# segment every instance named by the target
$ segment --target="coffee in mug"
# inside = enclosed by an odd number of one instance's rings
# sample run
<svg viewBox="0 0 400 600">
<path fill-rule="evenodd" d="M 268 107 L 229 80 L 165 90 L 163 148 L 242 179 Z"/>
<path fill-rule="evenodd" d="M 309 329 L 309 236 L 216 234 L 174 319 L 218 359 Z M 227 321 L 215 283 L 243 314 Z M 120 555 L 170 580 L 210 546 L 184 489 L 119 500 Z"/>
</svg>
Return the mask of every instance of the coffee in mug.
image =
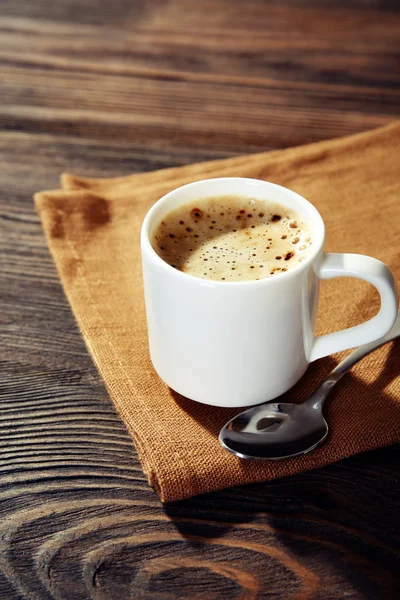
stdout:
<svg viewBox="0 0 400 600">
<path fill-rule="evenodd" d="M 256 199 L 250 196 L 226 195 L 198 199 L 177 208 L 166 215 L 158 225 L 152 236 L 152 246 L 159 256 L 170 265 L 187 274 L 205 279 L 221 281 L 241 281 L 258 280 L 284 273 L 303 261 L 312 247 L 312 232 L 310 226 L 295 210 L 272 201 Z"/>
</svg>

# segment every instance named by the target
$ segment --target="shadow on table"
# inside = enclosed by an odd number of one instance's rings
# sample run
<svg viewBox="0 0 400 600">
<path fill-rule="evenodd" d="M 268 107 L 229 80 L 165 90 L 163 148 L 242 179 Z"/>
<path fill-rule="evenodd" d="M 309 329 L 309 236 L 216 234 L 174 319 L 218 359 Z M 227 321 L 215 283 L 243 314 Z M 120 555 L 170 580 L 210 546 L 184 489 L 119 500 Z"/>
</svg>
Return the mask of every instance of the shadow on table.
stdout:
<svg viewBox="0 0 400 600">
<path fill-rule="evenodd" d="M 322 468 L 263 483 L 251 484 L 202 495 L 183 501 L 166 504 L 164 510 L 183 537 L 187 537 L 189 542 L 199 535 L 203 541 L 234 537 L 246 546 L 246 540 L 260 537 L 273 545 L 282 547 L 301 562 L 306 555 L 311 568 L 323 569 L 323 564 L 335 564 L 345 577 L 350 566 L 352 585 L 362 594 L 372 593 L 366 582 L 369 578 L 389 597 L 393 593 L 397 559 L 395 525 L 397 521 L 395 508 L 397 493 L 393 473 L 399 448 L 395 446 L 363 453 Z M 353 405 L 345 405 L 350 420 L 355 410 L 361 411 L 361 424 L 366 423 L 365 436 L 369 435 L 368 426 L 375 423 L 377 428 L 386 427 L 391 417 L 400 423 L 400 402 L 383 391 L 399 375 L 400 357 L 400 341 L 395 341 L 390 349 L 383 370 L 376 379 L 367 384 L 350 374 L 346 375 L 337 390 L 332 391 L 327 408 L 339 401 L 338 394 Z M 313 389 L 316 373 L 320 382 L 335 367 L 335 361 L 329 357 L 318 364 L 313 364 L 305 376 L 290 392 L 291 397 L 304 400 Z M 224 408 L 211 424 L 204 408 L 196 413 L 196 417 L 212 434 L 218 435 L 220 425 L 231 417 Z M 176 400 L 183 409 L 193 414 L 193 402 L 174 394 Z M 388 406 L 384 419 L 380 420 L 376 410 L 376 401 L 379 396 L 379 407 Z M 233 409 L 232 415 L 240 411 Z"/>
<path fill-rule="evenodd" d="M 212 507 L 213 514 L 217 506 L 223 505 L 226 510 L 221 519 L 226 522 L 228 513 L 232 516 L 234 523 L 250 522 L 261 511 L 271 509 L 270 500 L 280 498 L 284 489 L 285 505 L 288 499 L 288 490 L 292 490 L 295 506 L 301 506 L 298 499 L 308 497 L 308 492 L 304 485 L 312 472 L 322 482 L 319 490 L 312 489 L 313 503 L 324 508 L 336 505 L 331 493 L 324 490 L 325 473 L 327 483 L 331 475 L 329 469 L 336 467 L 333 465 L 312 471 L 261 483 L 251 484 L 202 495 L 182 501 L 165 504 L 165 511 L 173 521 L 175 516 L 199 510 L 207 516 L 207 507 Z M 357 409 L 363 413 L 359 416 L 367 423 L 376 422 L 377 427 L 385 426 L 384 420 L 380 421 L 376 408 L 376 400 L 379 396 L 381 406 L 387 403 L 390 411 L 385 413 L 386 420 L 391 416 L 400 418 L 400 402 L 384 392 L 385 388 L 398 376 L 400 363 L 400 340 L 393 343 L 387 358 L 384 369 L 376 379 L 367 384 L 348 373 L 336 389 L 332 391 L 327 401 L 328 415 L 330 405 L 335 403 L 339 394 L 345 397 L 345 401 L 356 399 L 357 403 L 350 405 L 349 420 Z M 213 435 L 218 436 L 221 426 L 230 418 L 238 413 L 241 409 L 213 409 L 213 417 L 211 421 L 208 406 L 195 403 L 170 390 L 177 403 Z M 313 363 L 301 381 L 285 395 L 292 400 L 302 401 L 309 395 L 315 384 L 316 372 L 321 382 L 337 363 L 329 356 L 318 364 Z M 360 494 L 360 501 L 364 491 L 355 484 L 354 495 Z M 346 461 L 357 460 L 357 457 L 336 463 L 336 466 L 347 464 Z M 212 532 L 210 528 L 210 536 L 219 535 L 218 531 Z M 365 435 L 370 435 L 366 428 Z M 249 500 L 242 503 L 245 497 Z M 175 525 L 180 528 L 179 521 Z M 280 511 L 280 505 L 275 506 Z M 237 511 L 233 510 L 236 504 Z"/>
</svg>

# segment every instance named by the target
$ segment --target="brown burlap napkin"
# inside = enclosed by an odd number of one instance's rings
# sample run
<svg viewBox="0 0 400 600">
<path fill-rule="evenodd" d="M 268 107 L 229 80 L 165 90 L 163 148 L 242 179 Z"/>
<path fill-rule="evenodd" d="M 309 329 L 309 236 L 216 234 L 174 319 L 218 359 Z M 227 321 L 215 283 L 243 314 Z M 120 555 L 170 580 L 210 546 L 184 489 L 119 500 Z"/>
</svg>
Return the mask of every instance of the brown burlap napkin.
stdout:
<svg viewBox="0 0 400 600">
<path fill-rule="evenodd" d="M 385 261 L 399 280 L 400 168 L 400 122 L 365 134 L 289 149 L 111 179 L 88 179 L 67 175 L 62 176 L 62 189 L 36 194 L 35 199 L 49 245 L 66 293 L 89 350 L 104 380 L 115 405 L 132 436 L 148 479 L 163 501 L 171 501 L 229 486 L 272 479 L 328 464 L 353 454 L 400 441 L 400 347 L 397 341 L 381 348 L 358 365 L 345 377 L 327 405 L 326 412 L 331 427 L 330 440 L 310 455 L 281 462 L 249 462 L 236 458 L 220 447 L 217 434 L 225 422 L 240 410 L 204 406 L 179 396 L 169 389 L 154 372 L 148 354 L 139 247 L 139 233 L 142 220 L 152 204 L 169 190 L 191 181 L 218 176 L 241 176 L 265 179 L 289 187 L 309 199 L 321 212 L 327 227 L 327 250 L 366 253 Z M 379 305 L 377 293 L 365 283 L 348 279 L 323 282 L 318 323 L 318 334 L 355 324 L 374 315 Z M 340 359 L 338 355 L 317 361 L 289 395 L 298 400 L 304 399 Z"/>
</svg>

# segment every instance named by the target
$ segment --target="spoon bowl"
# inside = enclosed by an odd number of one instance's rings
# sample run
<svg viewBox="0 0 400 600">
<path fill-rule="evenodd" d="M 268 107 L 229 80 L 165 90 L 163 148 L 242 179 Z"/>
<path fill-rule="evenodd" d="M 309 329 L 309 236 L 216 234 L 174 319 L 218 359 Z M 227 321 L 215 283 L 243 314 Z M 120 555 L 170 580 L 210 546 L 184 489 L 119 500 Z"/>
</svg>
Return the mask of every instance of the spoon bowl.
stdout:
<svg viewBox="0 0 400 600">
<path fill-rule="evenodd" d="M 298 404 L 279 402 L 273 402 L 262 405 L 262 410 L 258 406 L 244 412 L 230 420 L 221 431 L 219 438 L 222 446 L 240 458 L 250 458 L 256 460 L 281 460 L 310 452 L 324 440 L 328 433 L 328 425 L 322 413 L 306 404 Z"/>
</svg>

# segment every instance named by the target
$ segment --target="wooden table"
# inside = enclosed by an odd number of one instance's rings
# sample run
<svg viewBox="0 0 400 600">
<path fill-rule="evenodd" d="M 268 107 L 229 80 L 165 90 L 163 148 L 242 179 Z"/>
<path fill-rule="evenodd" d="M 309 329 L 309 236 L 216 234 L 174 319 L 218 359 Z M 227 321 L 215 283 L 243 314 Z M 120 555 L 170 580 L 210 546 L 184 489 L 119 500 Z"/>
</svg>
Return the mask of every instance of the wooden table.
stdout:
<svg viewBox="0 0 400 600">
<path fill-rule="evenodd" d="M 37 190 L 57 187 L 59 174 L 64 170 L 90 176 L 112 176 L 310 142 L 380 126 L 400 116 L 400 5 L 394 1 L 263 0 L 60 0 L 2 0 L 0 40 L 1 266 L 1 321 L 0 540 L 0 598 L 7 600 L 209 599 L 386 600 L 400 597 L 396 501 L 399 497 L 398 456 L 393 447 L 359 456 L 329 467 L 276 482 L 227 490 L 163 507 L 143 476 L 133 445 L 110 400 L 86 350 L 64 296 L 30 197 Z"/>
</svg>

